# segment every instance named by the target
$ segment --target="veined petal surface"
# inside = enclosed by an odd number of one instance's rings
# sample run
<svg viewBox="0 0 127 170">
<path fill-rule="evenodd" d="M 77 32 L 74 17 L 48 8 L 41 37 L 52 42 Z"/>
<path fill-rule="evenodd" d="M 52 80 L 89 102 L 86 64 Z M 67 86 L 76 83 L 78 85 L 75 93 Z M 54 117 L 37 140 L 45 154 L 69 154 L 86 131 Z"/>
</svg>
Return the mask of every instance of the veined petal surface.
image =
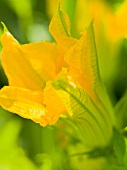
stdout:
<svg viewBox="0 0 127 170">
<path fill-rule="evenodd" d="M 99 70 L 97 54 L 95 40 L 93 27 L 93 23 L 91 23 L 89 27 L 86 30 L 81 37 L 73 47 L 71 47 L 65 55 L 65 60 L 69 66 L 70 75 L 73 79 L 76 84 L 81 86 L 92 99 L 93 100 L 97 102 L 97 100 L 101 101 L 105 103 L 105 99 L 107 102 L 107 104 L 110 109 L 112 109 L 112 107 L 110 105 L 109 98 L 108 100 L 107 94 L 105 91 L 104 86 L 101 80 Z"/>
<path fill-rule="evenodd" d="M 33 120 L 34 121 L 37 123 L 40 123 L 42 126 L 46 126 L 48 123 L 46 116 L 46 110 L 42 103 L 43 99 L 43 95 L 42 91 L 34 91 L 17 87 L 11 86 L 4 86 L 0 91 L 0 105 L 5 109 L 9 111 L 17 114 L 21 116 L 22 117 Z"/>
<path fill-rule="evenodd" d="M 103 118 L 107 123 L 107 126 L 109 127 L 109 131 L 110 135 L 112 131 L 113 117 L 113 109 L 111 105 L 110 101 L 106 92 L 102 81 L 101 80 L 99 70 L 97 54 L 95 42 L 95 40 L 93 28 L 93 23 L 91 23 L 89 27 L 86 30 L 81 37 L 74 46 L 71 47 L 65 55 L 65 60 L 69 66 L 69 74 L 72 79 L 76 85 L 77 86 L 83 88 L 88 95 L 92 101 L 98 112 L 100 112 Z"/>
<path fill-rule="evenodd" d="M 90 96 L 91 88 L 93 91 L 96 87 L 96 86 L 100 81 L 100 77 L 98 69 L 98 64 L 96 51 L 95 42 L 93 35 L 93 29 L 92 22 L 89 27 L 83 34 L 81 37 L 74 46 L 69 49 L 65 56 L 65 60 L 68 64 L 70 67 L 70 72 L 74 73 L 78 76 L 75 76 L 78 81 L 78 82 L 89 94 Z"/>
<path fill-rule="evenodd" d="M 90 147 L 93 147 L 106 146 L 106 145 L 110 140 L 112 132 L 111 129 L 110 124 L 108 127 L 108 123 L 107 121 L 101 112 L 99 111 L 98 110 L 90 98 L 85 91 L 81 88 L 77 87 L 71 82 L 66 82 L 61 80 L 57 80 L 52 83 L 52 84 L 55 89 L 56 89 L 56 93 L 58 94 L 66 108 L 67 111 L 70 116 L 69 120 L 74 123 L 75 127 L 78 128 L 78 133 L 81 134 L 81 137 L 85 144 L 86 145 Z M 93 142 L 94 140 L 94 144 Z"/>
</svg>

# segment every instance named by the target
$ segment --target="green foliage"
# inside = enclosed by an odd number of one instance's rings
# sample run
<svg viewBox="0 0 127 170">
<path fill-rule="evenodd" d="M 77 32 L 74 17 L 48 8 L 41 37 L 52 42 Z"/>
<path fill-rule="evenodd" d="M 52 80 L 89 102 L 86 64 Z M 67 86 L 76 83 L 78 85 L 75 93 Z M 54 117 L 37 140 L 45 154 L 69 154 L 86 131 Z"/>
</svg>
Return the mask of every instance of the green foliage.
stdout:
<svg viewBox="0 0 127 170">
<path fill-rule="evenodd" d="M 0 169 L 4 169 L 17 170 L 17 166 L 19 170 L 25 169 L 24 170 L 32 169 L 30 170 L 36 170 L 36 166 L 28 158 L 23 150 L 19 144 L 19 135 L 21 128 L 21 122 L 20 120 L 15 118 L 16 119 L 9 118 L 7 122 L 3 124 L 3 127 L 1 127 L 0 132 Z"/>
<path fill-rule="evenodd" d="M 126 151 L 126 145 L 125 140 L 123 136 L 118 130 L 114 128 L 114 131 L 111 143 L 111 145 L 109 146 L 107 154 L 105 155 L 107 159 L 107 164 L 104 170 L 110 169 L 108 170 L 113 170 L 117 169 L 124 170 L 126 169 L 126 166 L 124 162 Z"/>
<path fill-rule="evenodd" d="M 127 109 L 127 103 L 126 105 L 127 101 L 127 94 L 126 92 L 117 104 L 116 103 L 115 110 L 116 124 L 116 126 L 120 129 L 122 129 L 126 127 L 127 125 L 127 113 L 126 115 Z"/>
</svg>

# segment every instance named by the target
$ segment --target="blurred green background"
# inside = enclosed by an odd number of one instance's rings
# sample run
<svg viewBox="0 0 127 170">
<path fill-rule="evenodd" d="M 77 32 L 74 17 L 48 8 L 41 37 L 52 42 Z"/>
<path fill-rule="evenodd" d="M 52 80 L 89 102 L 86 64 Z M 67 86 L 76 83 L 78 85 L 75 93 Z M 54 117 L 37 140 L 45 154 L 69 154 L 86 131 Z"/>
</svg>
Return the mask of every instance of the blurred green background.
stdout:
<svg viewBox="0 0 127 170">
<path fill-rule="evenodd" d="M 67 149 L 68 141 L 72 144 L 71 150 L 80 149 L 75 145 L 76 141 L 74 139 L 70 142 L 69 135 L 62 132 L 57 126 L 44 128 L 37 124 L 29 120 L 24 119 L 18 116 L 8 112 L 0 108 L 0 170 L 34 170 L 38 169 L 43 170 L 70 170 L 70 164 L 75 164 L 71 166 L 77 170 L 79 164 L 75 160 L 69 163 L 67 157 L 68 154 Z M 54 41 L 48 30 L 49 23 L 58 6 L 58 0 L 0 0 L 0 21 L 4 22 L 8 29 L 21 44 L 31 42 L 35 42 L 43 40 Z M 101 75 L 107 89 L 113 105 L 119 100 L 126 90 L 127 84 L 127 43 L 126 36 L 120 37 L 114 39 L 106 32 L 107 28 L 103 29 L 106 24 L 105 23 L 109 21 L 103 14 L 98 20 L 98 25 L 95 26 L 95 34 L 97 42 L 97 45 L 99 60 Z M 76 0 L 61 0 L 61 8 L 68 13 L 71 21 L 71 27 L 72 35 L 79 37 L 79 32 L 83 31 L 80 25 L 81 22 L 85 29 L 87 25 L 87 20 L 89 13 L 85 12 L 80 15 L 80 7 L 83 2 L 84 4 L 83 8 L 86 9 L 87 5 L 92 5 L 96 2 L 100 4 L 100 9 L 97 5 L 96 12 L 97 14 L 101 8 L 102 3 L 105 9 L 109 9 L 114 14 L 116 10 L 118 10 L 125 1 L 123 0 L 88 0 Z M 0 66 L 0 88 L 8 84 L 8 82 L 1 65 Z M 0 30 L 0 34 L 2 34 L 2 24 Z M 97 161 L 92 164 L 96 167 Z M 80 18 L 82 18 L 85 20 L 80 21 Z M 84 161 L 81 159 L 80 163 Z M 103 163 L 103 160 L 100 161 Z M 0 49 L 2 49 L 1 45 Z"/>
</svg>

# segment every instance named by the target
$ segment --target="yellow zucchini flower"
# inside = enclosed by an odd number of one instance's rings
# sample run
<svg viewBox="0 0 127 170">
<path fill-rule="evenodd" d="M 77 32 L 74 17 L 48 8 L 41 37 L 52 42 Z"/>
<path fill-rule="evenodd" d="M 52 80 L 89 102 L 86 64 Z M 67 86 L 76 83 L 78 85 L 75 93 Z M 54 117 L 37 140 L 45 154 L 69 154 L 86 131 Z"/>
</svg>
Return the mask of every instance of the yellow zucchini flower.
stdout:
<svg viewBox="0 0 127 170">
<path fill-rule="evenodd" d="M 51 125 L 57 121 L 61 115 L 67 115 L 68 120 L 73 122 L 79 130 L 78 131 L 79 135 L 86 144 L 93 147 L 98 146 L 106 146 L 110 140 L 112 135 L 113 119 L 112 114 L 113 110 L 100 77 L 94 36 L 93 25 L 92 21 L 79 40 L 71 37 L 70 30 L 70 24 L 68 16 L 65 13 L 61 12 L 59 8 L 56 14 L 52 19 L 49 28 L 50 32 L 56 40 L 56 43 L 42 41 L 42 42 L 20 45 L 6 29 L 1 38 L 2 46 L 3 44 L 2 57 L 2 64 L 9 81 L 9 86 L 3 87 L 0 91 L 0 105 L 5 109 L 11 112 L 18 114 L 23 117 L 34 121 L 41 124 L 42 126 Z"/>
<path fill-rule="evenodd" d="M 48 104 L 48 96 L 51 90 L 48 86 L 45 90 L 45 103 L 44 100 L 44 90 L 47 81 L 53 81 L 62 68 L 65 64 L 63 57 L 65 52 L 63 52 L 72 45 L 76 40 L 70 37 L 66 37 L 66 32 L 65 35 L 63 30 L 61 21 L 59 19 L 59 11 L 57 15 L 52 19 L 50 26 L 50 32 L 57 31 L 58 36 L 61 41 L 58 44 L 44 41 L 36 43 L 32 43 L 28 44 L 20 45 L 16 39 L 11 35 L 9 31 L 5 28 L 4 32 L 1 38 L 1 42 L 3 47 L 1 61 L 2 59 L 2 65 L 7 76 L 9 82 L 9 86 L 4 87 L 0 92 L 0 103 L 3 108 L 11 112 L 16 113 L 25 118 L 31 119 L 36 122 L 44 126 L 48 124 L 54 124 L 58 120 L 61 110 L 57 112 L 55 106 L 53 111 L 49 113 L 50 107 L 46 106 L 46 101 Z M 69 24 L 69 20 L 67 15 L 63 14 L 67 21 L 68 26 Z M 47 95 L 46 89 L 49 89 L 49 93 Z M 66 45 L 62 49 L 62 43 Z M 70 34 L 69 31 L 69 26 L 68 29 L 68 34 Z"/>
</svg>

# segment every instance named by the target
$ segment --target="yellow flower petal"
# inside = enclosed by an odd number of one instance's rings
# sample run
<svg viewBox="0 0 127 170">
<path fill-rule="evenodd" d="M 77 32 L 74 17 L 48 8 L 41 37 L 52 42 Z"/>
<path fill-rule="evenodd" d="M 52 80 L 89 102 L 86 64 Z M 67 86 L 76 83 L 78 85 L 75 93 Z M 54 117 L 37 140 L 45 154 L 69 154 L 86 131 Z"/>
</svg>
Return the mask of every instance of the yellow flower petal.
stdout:
<svg viewBox="0 0 127 170">
<path fill-rule="evenodd" d="M 98 85 L 100 81 L 100 76 L 98 71 L 98 67 L 96 51 L 94 36 L 92 23 L 83 34 L 82 36 L 76 44 L 72 47 L 70 49 L 66 54 L 65 57 L 65 61 L 69 64 L 70 68 L 70 73 L 72 74 L 75 81 L 76 83 L 76 81 L 85 89 L 87 93 L 91 96 L 92 90 L 94 90 L 96 85 Z"/>
<path fill-rule="evenodd" d="M 42 41 L 42 42 L 26 44 L 21 46 L 21 49 L 27 58 L 27 59 L 36 72 L 42 77 L 45 82 L 49 80 L 51 80 L 55 79 L 57 70 L 57 62 L 58 58 L 57 53 L 57 47 L 55 43 L 45 42 L 47 41 Z"/>
<path fill-rule="evenodd" d="M 103 113 L 105 118 L 107 121 L 108 122 L 112 121 L 113 123 L 113 118 L 111 112 L 112 114 L 113 110 L 107 94 L 105 90 L 102 82 L 100 76 L 98 64 L 97 53 L 96 49 L 94 35 L 92 22 L 89 27 L 86 30 L 86 31 L 75 45 L 69 49 L 65 56 L 65 60 L 68 64 L 70 67 L 70 76 L 74 81 L 74 83 L 82 87 L 90 97 L 93 101 L 99 110 L 99 111 Z"/>
<path fill-rule="evenodd" d="M 47 111 L 47 115 L 49 122 L 50 125 L 56 123 L 56 122 L 59 118 L 61 114 L 66 112 L 66 109 L 61 99 L 58 95 L 55 89 L 52 87 L 51 82 L 48 82 L 46 85 L 46 87 L 44 91 L 44 102 L 46 106 Z"/>
<path fill-rule="evenodd" d="M 49 30 L 50 32 L 53 36 L 59 45 L 61 45 L 61 49 L 62 47 L 64 50 L 68 50 L 67 49 L 75 44 L 77 40 L 76 39 L 71 37 L 70 30 L 70 21 L 66 13 L 63 13 L 60 9 L 60 7 L 59 7 L 56 14 L 52 19 L 50 23 Z"/>
<path fill-rule="evenodd" d="M 98 62 L 96 47 L 95 42 L 94 32 L 93 28 L 93 24 L 91 23 L 90 25 L 83 34 L 82 36 L 74 46 L 69 49 L 65 56 L 65 60 L 68 64 L 69 65 L 69 69 L 70 79 L 78 86 L 82 87 L 90 97 L 96 104 L 101 109 L 102 113 L 106 114 L 107 119 L 114 119 L 109 117 L 111 117 L 110 111 L 111 112 L 112 111 L 112 107 L 109 101 L 108 96 L 106 92 L 100 77 Z"/>
<path fill-rule="evenodd" d="M 20 45 L 13 37 L 9 32 L 5 32 L 2 37 L 1 40 L 3 46 L 2 55 L 2 65 L 7 76 L 9 81 L 9 84 L 13 86 L 18 86 L 31 89 L 36 90 L 40 89 L 44 87 L 44 80 L 35 72 L 34 68 L 32 68 L 31 64 L 28 62 L 27 57 L 23 52 L 20 47 Z"/>
<path fill-rule="evenodd" d="M 37 123 L 42 124 L 40 125 L 45 126 L 49 123 L 48 122 L 46 115 L 46 110 L 44 106 L 42 104 L 43 99 L 43 95 L 42 91 L 34 91 L 17 87 L 9 86 L 10 87 L 6 86 L 0 90 L 0 105 L 5 109 L 9 111 L 17 114 L 21 116 L 22 117 L 33 120 L 34 121 Z"/>
<path fill-rule="evenodd" d="M 38 90 L 43 89 L 47 80 L 52 80 L 55 78 L 57 70 L 57 62 L 58 58 L 57 54 L 56 45 L 53 43 L 44 42 L 34 43 L 24 45 L 20 45 L 13 37 L 9 32 L 5 32 L 2 37 L 1 40 L 3 46 L 2 57 L 2 64 L 9 81 L 9 85 L 32 89 L 33 90 Z"/>
</svg>

